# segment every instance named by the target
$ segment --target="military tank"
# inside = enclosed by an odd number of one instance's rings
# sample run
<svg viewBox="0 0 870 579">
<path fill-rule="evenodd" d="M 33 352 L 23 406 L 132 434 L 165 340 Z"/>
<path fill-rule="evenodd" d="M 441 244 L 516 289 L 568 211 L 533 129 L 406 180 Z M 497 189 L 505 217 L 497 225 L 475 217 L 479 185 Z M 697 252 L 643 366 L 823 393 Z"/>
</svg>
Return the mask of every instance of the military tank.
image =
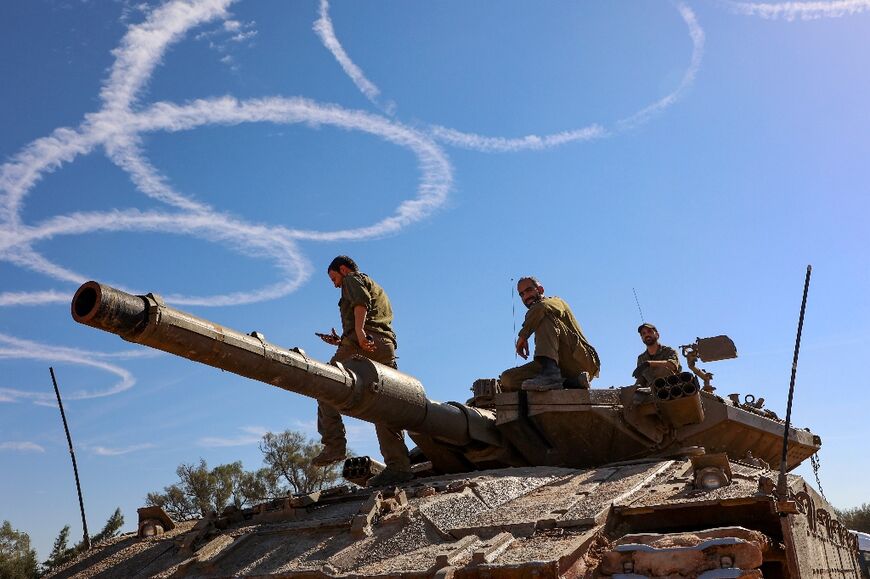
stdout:
<svg viewBox="0 0 870 579">
<path fill-rule="evenodd" d="M 336 365 L 320 363 L 298 348 L 286 349 L 267 342 L 260 333 L 244 334 L 167 306 L 157 294 L 136 296 L 93 281 L 80 286 L 71 304 L 76 321 L 158 349 L 331 404 L 349 416 L 406 430 L 418 447 L 411 452 L 415 479 L 396 487 L 360 487 L 384 465 L 369 457 L 355 457 L 344 464 L 344 478 L 351 483 L 308 495 L 287 497 L 244 509 L 229 509 L 197 521 L 175 522 L 157 507 L 140 508 L 139 532 L 97 546 L 56 574 L 65 577 L 311 577 L 604 578 L 860 578 L 857 539 L 837 521 L 832 507 L 798 476 L 786 474 L 820 449 L 821 439 L 807 429 L 789 428 L 758 399 L 716 396 L 710 374 L 695 364 L 737 356 L 733 343 L 725 336 L 701 339 L 682 348 L 692 370 L 651 384 L 618 388 L 500 392 L 497 379 L 476 380 L 468 403 L 430 401 L 418 379 L 361 357 Z"/>
</svg>

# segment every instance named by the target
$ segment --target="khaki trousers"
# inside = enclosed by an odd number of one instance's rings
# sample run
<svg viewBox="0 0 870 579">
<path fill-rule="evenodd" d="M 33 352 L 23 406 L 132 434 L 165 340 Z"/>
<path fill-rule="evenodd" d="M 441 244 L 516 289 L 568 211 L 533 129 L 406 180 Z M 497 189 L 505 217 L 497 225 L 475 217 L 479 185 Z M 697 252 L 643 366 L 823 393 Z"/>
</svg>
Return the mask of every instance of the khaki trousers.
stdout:
<svg viewBox="0 0 870 579">
<path fill-rule="evenodd" d="M 554 317 L 548 316 L 543 319 L 534 332 L 535 340 L 534 357 L 546 357 L 556 361 L 564 378 L 576 377 L 583 371 L 577 359 L 584 359 L 586 352 L 585 347 L 577 335 L 570 331 L 564 323 Z M 543 369 L 541 362 L 534 360 L 523 365 L 504 371 L 500 377 L 502 391 L 507 392 L 520 390 L 524 380 L 530 379 L 541 373 Z"/>
<path fill-rule="evenodd" d="M 404 431 L 395 430 L 381 423 L 375 423 L 375 429 L 384 461 L 387 466 L 397 470 L 410 471 L 410 464 L 407 447 L 404 441 Z M 365 351 L 354 340 L 344 340 L 329 363 L 343 362 L 356 355 L 360 355 L 393 368 L 397 368 L 394 344 L 379 334 L 372 332 L 376 347 L 375 351 L 370 353 Z M 346 437 L 346 430 L 339 411 L 326 403 L 318 402 L 317 426 L 323 446 L 345 448 L 347 444 Z"/>
</svg>

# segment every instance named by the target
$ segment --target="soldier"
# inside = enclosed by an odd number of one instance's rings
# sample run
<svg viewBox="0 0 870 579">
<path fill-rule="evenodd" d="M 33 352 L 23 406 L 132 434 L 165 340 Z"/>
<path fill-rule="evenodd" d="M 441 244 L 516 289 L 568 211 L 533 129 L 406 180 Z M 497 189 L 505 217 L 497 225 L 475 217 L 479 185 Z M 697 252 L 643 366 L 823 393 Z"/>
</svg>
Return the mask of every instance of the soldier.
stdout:
<svg viewBox="0 0 870 579">
<path fill-rule="evenodd" d="M 674 349 L 659 343 L 659 332 L 653 324 L 643 323 L 637 328 L 642 340 L 646 346 L 646 350 L 637 357 L 637 366 L 633 375 L 641 386 L 651 386 L 657 378 L 670 376 L 681 371 L 681 367 L 678 355 Z"/>
<path fill-rule="evenodd" d="M 395 353 L 396 337 L 391 326 L 393 316 L 389 298 L 381 287 L 365 274 L 360 272 L 356 263 L 350 257 L 342 255 L 335 258 L 328 267 L 327 273 L 334 286 L 342 290 L 339 305 L 343 332 L 339 337 L 333 328 L 331 335 L 321 334 L 323 341 L 339 347 L 329 363 L 345 361 L 355 355 L 360 355 L 393 368 L 397 368 Z M 404 442 L 404 433 L 382 424 L 375 424 L 376 433 L 387 468 L 369 481 L 369 487 L 403 482 L 412 478 L 408 450 Z M 346 434 L 340 413 L 330 405 L 318 402 L 318 431 L 325 449 L 313 460 L 314 465 L 325 466 L 346 458 Z"/>
<path fill-rule="evenodd" d="M 547 390 L 566 386 L 589 388 L 589 381 L 599 375 L 600 363 L 597 353 L 587 340 L 567 303 L 558 297 L 544 297 L 544 288 L 535 277 L 522 277 L 517 284 L 519 296 L 528 309 L 516 343 L 516 352 L 524 359 L 528 359 L 530 335 L 535 334 L 535 349 L 533 361 L 518 367 L 506 370 L 500 377 L 502 391 L 531 390 Z"/>
</svg>

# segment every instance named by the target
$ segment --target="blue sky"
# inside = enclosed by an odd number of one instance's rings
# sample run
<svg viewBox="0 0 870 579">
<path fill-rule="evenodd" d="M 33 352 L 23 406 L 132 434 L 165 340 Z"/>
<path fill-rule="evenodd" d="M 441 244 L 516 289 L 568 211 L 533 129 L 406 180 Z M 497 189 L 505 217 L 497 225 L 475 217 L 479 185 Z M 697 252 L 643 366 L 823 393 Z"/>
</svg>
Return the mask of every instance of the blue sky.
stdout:
<svg viewBox="0 0 870 579">
<path fill-rule="evenodd" d="M 0 516 L 30 533 L 43 559 L 63 524 L 78 525 L 77 504 L 64 436 L 47 367 L 56 367 L 76 448 L 90 526 L 96 529 L 120 505 L 131 530 L 146 493 L 174 482 L 176 465 L 204 458 L 212 465 L 241 459 L 250 470 L 262 463 L 256 444 L 263 432 L 293 428 L 314 435 L 314 401 L 138 347 L 71 322 L 68 303 L 78 284 L 91 278 L 139 293 L 160 292 L 170 304 L 326 360 L 332 351 L 312 334 L 338 325 L 337 293 L 324 273 L 334 255 L 346 252 L 386 288 L 394 304 L 400 368 L 420 378 L 435 400 L 465 400 L 474 378 L 493 377 L 517 362 L 511 345 L 524 312 L 512 289 L 519 275 L 537 274 L 548 292 L 568 300 L 603 361 L 598 387 L 627 385 L 641 344 L 635 331 L 641 317 L 658 325 L 664 342 L 675 346 L 725 332 L 736 341 L 740 358 L 710 365 L 719 393 L 753 393 L 783 416 L 805 265 L 814 265 L 792 420 L 823 437 L 821 479 L 827 499 L 840 508 L 868 502 L 866 328 L 870 323 L 867 213 L 870 1 L 757 3 L 715 1 L 554 2 L 440 3 L 192 0 L 154 3 L 33 0 L 0 5 L 0 296 Z M 350 419 L 351 445 L 357 453 L 378 453 L 372 426 Z M 798 470 L 815 486 L 809 464 Z"/>
</svg>

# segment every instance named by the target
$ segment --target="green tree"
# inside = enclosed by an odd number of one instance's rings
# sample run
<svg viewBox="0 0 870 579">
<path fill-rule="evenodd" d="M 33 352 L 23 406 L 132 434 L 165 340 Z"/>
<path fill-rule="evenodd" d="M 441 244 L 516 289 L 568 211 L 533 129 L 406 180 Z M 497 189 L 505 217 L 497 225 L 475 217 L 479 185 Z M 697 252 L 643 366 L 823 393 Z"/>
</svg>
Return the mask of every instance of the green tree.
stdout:
<svg viewBox="0 0 870 579">
<path fill-rule="evenodd" d="M 252 503 L 263 502 L 287 494 L 282 488 L 280 483 L 279 476 L 271 469 L 266 466 L 256 471 L 246 471 L 241 480 L 241 492 Z"/>
<path fill-rule="evenodd" d="M 266 481 L 259 480 L 258 474 L 245 472 L 240 461 L 222 465 L 210 470 L 204 458 L 197 464 L 182 464 L 175 470 L 180 482 L 164 487 L 163 493 L 155 492 L 149 493 L 146 497 L 146 504 L 159 506 L 175 520 L 185 520 L 196 517 L 203 517 L 212 512 L 222 512 L 227 506 L 244 507 L 263 499 L 269 487 Z"/>
<path fill-rule="evenodd" d="M 240 461 L 210 468 L 202 457 L 197 464 L 182 463 L 176 470 L 179 481 L 165 487 L 162 492 L 151 492 L 146 495 L 146 504 L 161 507 L 169 516 L 178 521 L 207 516 L 211 512 L 222 512 L 228 505 L 241 508 L 293 493 L 307 493 L 322 489 L 338 481 L 340 477 L 339 466 L 319 467 L 313 465 L 312 461 L 322 448 L 320 444 L 307 439 L 299 432 L 288 430 L 278 434 L 267 433 L 259 444 L 265 466 L 255 471 L 245 471 Z"/>
<path fill-rule="evenodd" d="M 70 525 L 66 525 L 61 530 L 55 540 L 49 556 L 42 564 L 42 573 L 48 573 L 62 566 L 74 558 L 85 550 L 84 542 L 79 542 L 74 547 L 69 546 Z M 102 530 L 98 533 L 90 537 L 92 545 L 116 536 L 119 532 L 124 523 L 124 518 L 120 508 L 116 508 L 112 515 L 108 518 Z"/>
<path fill-rule="evenodd" d="M 217 466 L 210 472 L 213 478 L 214 492 L 214 503 L 216 512 L 221 512 L 225 507 L 230 505 L 240 508 L 249 502 L 247 497 L 243 494 L 242 480 L 245 473 L 240 460 L 236 462 Z"/>
<path fill-rule="evenodd" d="M 30 544 L 30 538 L 28 534 L 14 529 L 9 521 L 4 520 L 0 528 L 0 579 L 32 579 L 38 577 L 38 571 L 36 553 Z"/>
<path fill-rule="evenodd" d="M 847 528 L 852 530 L 870 533 L 870 504 L 864 502 L 861 506 L 843 510 L 837 510 L 840 519 Z"/>
<path fill-rule="evenodd" d="M 124 523 L 124 517 L 119 507 L 118 507 L 106 522 L 102 530 L 91 538 L 92 545 L 94 544 L 116 536 L 119 532 Z"/>
<path fill-rule="evenodd" d="M 66 525 L 61 530 L 55 540 L 51 551 L 48 558 L 42 563 L 43 572 L 47 573 L 60 567 L 74 557 L 77 550 L 69 545 L 70 526 Z"/>
<path fill-rule="evenodd" d="M 178 521 L 191 519 L 197 515 L 197 510 L 192 499 L 187 494 L 183 488 L 177 484 L 172 484 L 164 488 L 164 493 L 154 492 L 146 494 L 146 504 L 158 506 L 164 510 L 169 516 Z"/>
<path fill-rule="evenodd" d="M 289 430 L 277 434 L 268 433 L 264 436 L 260 444 L 260 449 L 264 456 L 264 462 L 273 473 L 285 481 L 293 493 L 307 493 L 322 489 L 335 483 L 340 477 L 339 465 L 335 464 L 325 467 L 319 467 L 312 464 L 312 460 L 322 449 L 322 445 L 311 440 L 307 440 L 301 432 Z"/>
</svg>

